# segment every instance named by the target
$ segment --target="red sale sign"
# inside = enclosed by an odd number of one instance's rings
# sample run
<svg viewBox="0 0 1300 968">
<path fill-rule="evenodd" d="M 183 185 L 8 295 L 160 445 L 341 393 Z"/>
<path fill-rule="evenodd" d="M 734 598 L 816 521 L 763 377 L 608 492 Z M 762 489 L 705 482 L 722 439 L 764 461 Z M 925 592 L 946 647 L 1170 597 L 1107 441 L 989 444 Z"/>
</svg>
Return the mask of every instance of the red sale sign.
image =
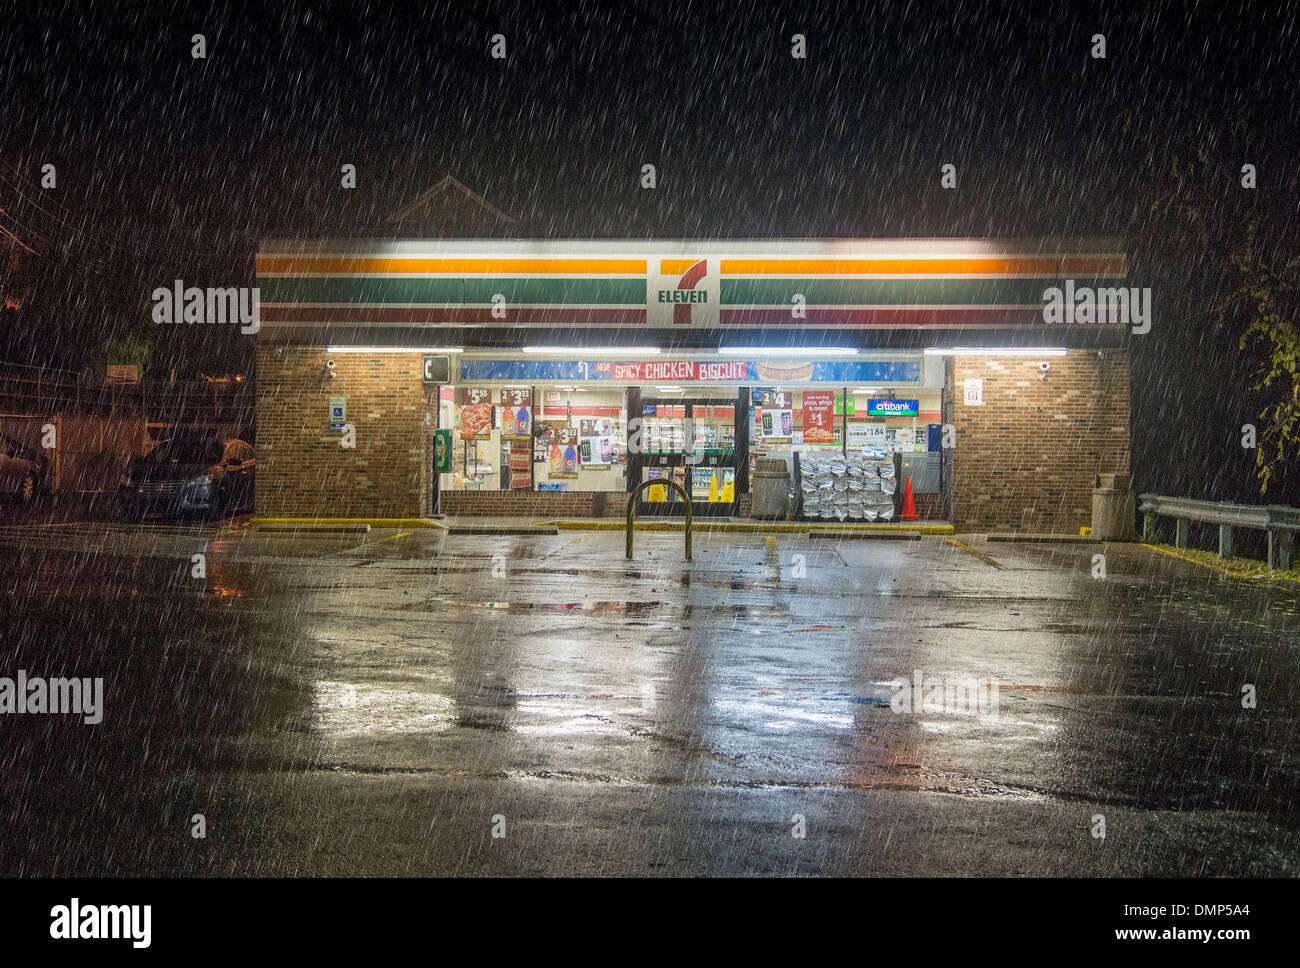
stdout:
<svg viewBox="0 0 1300 968">
<path fill-rule="evenodd" d="M 833 443 L 834 439 L 833 427 L 835 395 L 833 391 L 804 391 L 802 401 L 803 439 L 804 443 Z"/>
</svg>

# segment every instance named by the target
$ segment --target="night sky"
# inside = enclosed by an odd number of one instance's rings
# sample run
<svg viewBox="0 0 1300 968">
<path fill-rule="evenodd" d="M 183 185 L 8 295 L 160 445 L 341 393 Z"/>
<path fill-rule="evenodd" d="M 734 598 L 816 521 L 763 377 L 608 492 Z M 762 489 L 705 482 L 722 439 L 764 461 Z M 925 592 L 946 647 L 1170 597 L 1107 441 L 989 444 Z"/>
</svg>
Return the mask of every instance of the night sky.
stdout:
<svg viewBox="0 0 1300 968">
<path fill-rule="evenodd" d="M 449 173 L 516 218 L 518 235 L 543 237 L 1122 236 L 1128 240 L 1135 284 L 1155 287 L 1158 332 L 1135 352 L 1134 463 L 1147 459 L 1151 427 L 1163 427 L 1182 449 L 1204 447 L 1205 427 L 1173 426 L 1180 414 L 1248 408 L 1249 361 L 1235 351 L 1237 334 L 1217 331 L 1207 307 L 1222 279 L 1229 242 L 1247 217 L 1255 217 L 1274 256 L 1295 254 L 1300 180 L 1295 69 L 1300 28 L 1297 9 L 1208 4 L 999 5 L 995 4 L 657 4 L 283 4 L 262 6 L 9 4 L 0 38 L 0 73 L 7 107 L 0 135 L 0 224 L 27 245 L 7 284 L 28 293 L 21 311 L 5 313 L 5 355 L 73 367 L 104 334 L 137 331 L 151 337 L 147 293 L 174 277 L 199 285 L 248 284 L 257 237 L 292 232 L 345 236 L 378 221 Z M 151 369 L 245 367 L 248 346 L 222 332 L 200 346 L 169 333 L 154 349 Z M 1210 242 L 1193 238 L 1184 212 L 1151 209 L 1179 187 L 1189 189 Z M 1170 163 L 1207 151 L 1192 180 L 1170 179 Z M 1238 171 L 1245 161 L 1258 166 L 1259 189 L 1242 191 Z M 639 188 L 640 165 L 657 165 L 659 188 Z M 46 163 L 58 166 L 57 190 L 37 187 Z M 358 189 L 339 187 L 344 162 L 358 167 Z M 507 60 L 489 57 L 489 37 L 506 36 Z M 956 190 L 938 185 L 944 163 L 958 166 Z M 789 56 L 793 33 L 807 36 L 807 60 Z M 195 32 L 207 35 L 207 59 L 190 57 Z M 1106 35 L 1107 58 L 1089 56 L 1094 33 Z M 1221 380 L 1201 379 L 1206 360 L 1218 360 Z"/>
</svg>

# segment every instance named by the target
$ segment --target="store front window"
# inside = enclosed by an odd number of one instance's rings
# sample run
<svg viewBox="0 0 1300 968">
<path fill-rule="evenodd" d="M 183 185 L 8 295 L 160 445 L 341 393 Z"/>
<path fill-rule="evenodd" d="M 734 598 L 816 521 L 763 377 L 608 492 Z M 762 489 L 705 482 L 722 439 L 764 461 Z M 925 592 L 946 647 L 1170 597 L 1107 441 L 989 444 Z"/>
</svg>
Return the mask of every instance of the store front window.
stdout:
<svg viewBox="0 0 1300 968">
<path fill-rule="evenodd" d="M 895 462 L 900 453 L 914 459 L 897 473 L 913 477 L 916 494 L 939 490 L 938 463 L 922 452 L 939 449 L 941 388 L 937 386 L 838 386 L 824 382 L 833 364 L 810 364 L 807 382 L 785 386 L 725 383 L 719 372 L 690 361 L 670 361 L 650 369 L 646 363 L 612 364 L 565 361 L 468 361 L 461 364 L 479 374 L 442 391 L 439 425 L 452 433 L 452 470 L 439 479 L 445 490 L 630 493 L 645 481 L 651 485 L 639 492 L 638 513 L 681 515 L 688 499 L 694 514 L 727 516 L 743 506 L 759 459 L 784 461 L 796 505 L 803 463 L 858 457 Z M 869 361 L 852 369 L 892 372 L 899 365 Z M 755 371 L 754 364 L 728 363 L 727 376 Z M 651 374 L 680 380 L 676 383 L 644 381 Z"/>
<path fill-rule="evenodd" d="M 937 434 L 940 416 L 940 389 L 914 389 L 900 397 L 880 388 L 846 388 L 825 389 L 768 387 L 754 388 L 751 425 L 751 458 L 787 458 L 792 454 L 856 453 L 866 448 L 908 453 L 937 449 Z"/>
<path fill-rule="evenodd" d="M 453 448 L 452 473 L 443 475 L 442 487 L 449 490 L 624 491 L 626 485 L 625 396 L 622 388 L 590 388 L 567 385 L 500 384 L 449 388 L 440 402 L 439 426 L 452 429 Z"/>
<path fill-rule="evenodd" d="M 785 461 L 797 517 L 862 521 L 886 520 L 892 517 L 896 474 L 914 478 L 914 494 L 938 494 L 941 489 L 941 389 L 917 387 L 899 395 L 881 387 L 823 389 L 768 387 L 752 391 L 750 481 L 759 459 Z"/>
</svg>

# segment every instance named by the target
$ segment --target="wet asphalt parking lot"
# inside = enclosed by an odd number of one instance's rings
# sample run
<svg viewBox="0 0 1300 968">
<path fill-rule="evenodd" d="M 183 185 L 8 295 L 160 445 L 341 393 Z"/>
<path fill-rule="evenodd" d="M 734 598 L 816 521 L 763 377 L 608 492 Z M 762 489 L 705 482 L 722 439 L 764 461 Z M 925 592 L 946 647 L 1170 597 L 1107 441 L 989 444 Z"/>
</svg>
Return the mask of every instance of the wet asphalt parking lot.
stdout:
<svg viewBox="0 0 1300 968">
<path fill-rule="evenodd" d="M 1300 584 L 1234 579 L 1138 545 L 1001 545 L 970 536 L 899 541 L 701 533 L 686 563 L 680 533 L 642 532 L 627 563 L 621 532 L 562 532 L 556 535 L 453 535 L 438 529 L 323 535 L 255 535 L 240 522 L 140 526 L 31 520 L 0 526 L 4 597 L 0 674 L 103 676 L 104 722 L 90 727 L 74 716 L 4 715 L 1 868 L 5 874 L 357 875 L 1293 875 L 1299 870 Z M 896 711 L 890 705 L 915 672 L 947 683 L 997 680 L 997 705 Z M 191 837 L 194 815 L 203 814 L 207 837 Z M 1094 577 L 1096 553 L 1105 554 L 1105 577 Z"/>
</svg>

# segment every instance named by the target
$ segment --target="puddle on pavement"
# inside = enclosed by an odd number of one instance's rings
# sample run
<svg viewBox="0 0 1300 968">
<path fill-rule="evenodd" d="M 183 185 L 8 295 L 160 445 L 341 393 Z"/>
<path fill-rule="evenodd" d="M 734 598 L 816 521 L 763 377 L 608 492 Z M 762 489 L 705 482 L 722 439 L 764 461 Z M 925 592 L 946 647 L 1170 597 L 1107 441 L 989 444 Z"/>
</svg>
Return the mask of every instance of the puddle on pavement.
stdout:
<svg viewBox="0 0 1300 968">
<path fill-rule="evenodd" d="M 685 618 L 700 617 L 755 618 L 764 617 L 789 617 L 789 608 L 781 605 L 695 604 L 677 604 L 661 601 L 628 602 L 624 601 L 599 601 L 559 603 L 551 602 L 531 602 L 445 601 L 436 601 L 395 606 L 396 610 L 421 610 L 450 607 L 512 612 L 519 611 L 603 612 L 637 615 L 668 611 Z"/>
</svg>

